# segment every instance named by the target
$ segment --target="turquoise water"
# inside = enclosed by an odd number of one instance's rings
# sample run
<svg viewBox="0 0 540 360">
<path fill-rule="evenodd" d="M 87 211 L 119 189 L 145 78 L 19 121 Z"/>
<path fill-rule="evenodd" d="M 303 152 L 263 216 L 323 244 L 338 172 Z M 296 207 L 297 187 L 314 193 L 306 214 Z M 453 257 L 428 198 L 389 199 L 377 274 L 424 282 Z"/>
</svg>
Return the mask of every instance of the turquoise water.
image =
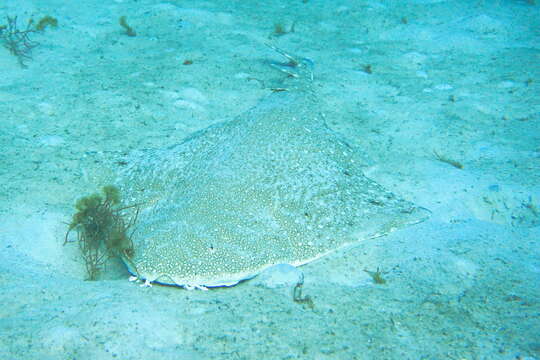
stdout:
<svg viewBox="0 0 540 360">
<path fill-rule="evenodd" d="M 293 1 L 252 2 L 230 1 L 142 1 L 107 2 L 7 1 L 0 4 L 0 41 L 0 207 L 0 359 L 540 359 L 539 291 L 540 267 L 538 243 L 540 216 L 539 158 L 540 4 L 531 1 Z M 180 288 L 127 280 L 131 275 L 118 258 L 104 259 L 97 281 L 89 281 L 74 231 L 64 245 L 76 200 L 100 190 L 103 179 L 115 179 L 117 169 L 124 169 L 145 149 L 169 149 L 210 126 L 239 117 L 271 95 L 293 90 L 295 79 L 269 65 L 282 61 L 267 43 L 309 60 L 313 68 L 313 90 L 317 99 L 313 115 L 322 118 L 326 127 L 357 152 L 356 164 L 366 177 L 431 213 L 429 220 L 375 238 L 363 237 L 354 245 L 294 269 L 282 265 L 232 287 L 190 291 Z M 58 21 L 37 32 L 36 26 L 47 15 Z M 295 67 L 283 62 L 282 71 Z"/>
</svg>

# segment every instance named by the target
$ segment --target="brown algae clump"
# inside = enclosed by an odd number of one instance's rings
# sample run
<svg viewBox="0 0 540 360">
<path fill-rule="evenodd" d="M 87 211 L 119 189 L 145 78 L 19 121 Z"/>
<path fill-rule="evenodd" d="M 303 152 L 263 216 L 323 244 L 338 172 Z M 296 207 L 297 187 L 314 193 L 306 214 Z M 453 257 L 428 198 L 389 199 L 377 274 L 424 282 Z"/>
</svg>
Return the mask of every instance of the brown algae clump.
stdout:
<svg viewBox="0 0 540 360">
<path fill-rule="evenodd" d="M 77 211 L 74 215 L 66 234 L 64 245 L 68 242 L 68 237 L 72 230 L 76 230 L 79 247 L 86 266 L 88 280 L 96 280 L 107 259 L 113 257 L 118 257 L 129 263 L 134 253 L 132 240 L 133 230 L 128 235 L 128 232 L 136 222 L 139 208 L 135 205 L 125 206 L 121 205 L 119 190 L 115 186 L 103 186 L 101 194 L 94 194 L 78 199 L 75 205 Z M 125 210 L 135 208 L 135 212 L 128 220 Z"/>
</svg>

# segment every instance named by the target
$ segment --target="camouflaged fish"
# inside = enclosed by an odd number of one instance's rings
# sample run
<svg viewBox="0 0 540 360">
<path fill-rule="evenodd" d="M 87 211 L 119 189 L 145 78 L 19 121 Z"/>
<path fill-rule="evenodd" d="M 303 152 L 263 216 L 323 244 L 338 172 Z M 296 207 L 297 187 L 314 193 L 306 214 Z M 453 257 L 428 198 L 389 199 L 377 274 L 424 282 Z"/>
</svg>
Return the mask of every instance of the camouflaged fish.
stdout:
<svg viewBox="0 0 540 360">
<path fill-rule="evenodd" d="M 362 168 L 362 150 L 348 144 L 327 126 L 318 109 L 316 96 L 312 90 L 309 60 L 299 60 L 276 49 L 288 59 L 281 67 L 295 83 L 294 87 L 277 89 L 263 99 L 252 109 L 231 120 L 216 124 L 195 133 L 176 145 L 165 148 L 134 152 L 125 159 L 129 165 L 118 171 L 115 183 L 130 202 L 143 204 L 133 236 L 134 253 L 131 259 L 125 259 L 128 270 L 142 280 L 191 288 L 230 286 L 254 276 L 272 265 L 283 263 L 299 266 L 337 250 L 426 219 L 430 212 L 399 197 L 363 175 Z"/>
</svg>

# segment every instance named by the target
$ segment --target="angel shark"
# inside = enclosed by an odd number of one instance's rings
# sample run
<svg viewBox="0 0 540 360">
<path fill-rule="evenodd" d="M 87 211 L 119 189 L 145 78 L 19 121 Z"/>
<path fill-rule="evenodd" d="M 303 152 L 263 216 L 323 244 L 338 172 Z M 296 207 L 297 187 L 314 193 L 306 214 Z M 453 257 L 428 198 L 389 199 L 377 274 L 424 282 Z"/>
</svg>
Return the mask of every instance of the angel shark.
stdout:
<svg viewBox="0 0 540 360">
<path fill-rule="evenodd" d="M 254 276 L 272 265 L 285 263 L 297 266 L 310 262 L 334 251 L 424 220 L 429 217 L 429 211 L 401 198 L 365 176 L 362 171 L 362 149 L 349 144 L 338 134 L 328 127 L 318 108 L 318 99 L 312 87 L 311 61 L 301 60 L 273 48 L 287 58 L 286 63 L 274 64 L 287 74 L 291 87 L 276 88 L 253 108 L 233 119 L 216 124 L 194 133 L 175 146 L 133 152 L 123 159 L 124 168 L 114 169 L 115 175 L 111 180 L 131 203 L 142 204 L 133 237 L 134 252 L 124 260 L 130 272 L 142 280 L 191 288 L 230 286 Z"/>
</svg>

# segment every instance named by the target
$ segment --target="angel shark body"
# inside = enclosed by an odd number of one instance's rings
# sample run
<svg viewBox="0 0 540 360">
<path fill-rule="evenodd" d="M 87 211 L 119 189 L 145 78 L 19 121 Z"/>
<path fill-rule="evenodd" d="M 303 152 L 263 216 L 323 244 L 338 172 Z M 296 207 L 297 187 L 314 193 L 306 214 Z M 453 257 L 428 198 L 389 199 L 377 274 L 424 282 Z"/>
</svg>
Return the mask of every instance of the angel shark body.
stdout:
<svg viewBox="0 0 540 360">
<path fill-rule="evenodd" d="M 337 134 L 327 127 L 318 109 L 316 96 L 311 89 L 311 80 L 306 76 L 296 80 L 295 88 L 271 93 L 250 110 L 234 119 L 213 125 L 188 137 L 178 144 L 167 148 L 140 151 L 130 154 L 125 161 L 130 165 L 118 173 L 114 181 L 129 201 L 142 204 L 136 231 L 133 236 L 134 256 L 126 262 L 130 271 L 146 281 L 189 287 L 230 286 L 254 276 L 269 266 L 282 263 L 298 266 L 360 241 L 386 234 L 394 230 L 427 219 L 429 212 L 397 196 L 363 175 L 361 150 L 348 144 Z M 287 63 L 294 72 L 301 64 L 297 63 Z"/>
</svg>

